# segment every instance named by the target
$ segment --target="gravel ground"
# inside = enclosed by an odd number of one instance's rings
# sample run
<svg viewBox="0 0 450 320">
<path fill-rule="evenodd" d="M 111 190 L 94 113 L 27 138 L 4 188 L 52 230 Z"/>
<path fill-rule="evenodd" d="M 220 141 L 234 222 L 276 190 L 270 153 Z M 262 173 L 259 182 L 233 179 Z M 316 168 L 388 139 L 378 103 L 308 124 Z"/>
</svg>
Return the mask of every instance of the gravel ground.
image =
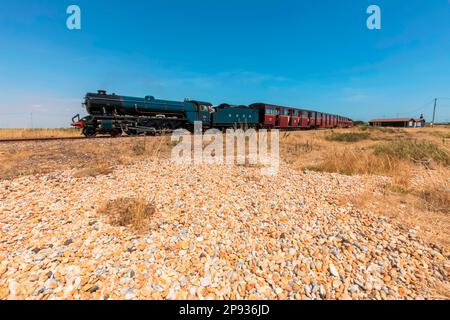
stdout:
<svg viewBox="0 0 450 320">
<path fill-rule="evenodd" d="M 426 299 L 431 297 L 428 289 L 440 283 L 448 286 L 449 251 L 425 243 L 416 236 L 415 231 L 406 229 L 370 212 L 361 212 L 350 206 L 337 206 L 339 196 L 357 194 L 382 178 L 355 177 L 309 172 L 295 172 L 282 165 L 276 177 L 262 176 L 259 168 L 240 166 L 176 166 L 166 161 L 147 161 L 124 167 L 119 167 L 111 174 L 92 177 L 75 178 L 72 170 L 0 181 L 0 298 L 55 299 L 327 299 Z M 157 207 L 149 232 L 141 236 L 129 228 L 109 225 L 107 218 L 96 211 L 105 201 L 137 194 L 147 197 Z"/>
</svg>

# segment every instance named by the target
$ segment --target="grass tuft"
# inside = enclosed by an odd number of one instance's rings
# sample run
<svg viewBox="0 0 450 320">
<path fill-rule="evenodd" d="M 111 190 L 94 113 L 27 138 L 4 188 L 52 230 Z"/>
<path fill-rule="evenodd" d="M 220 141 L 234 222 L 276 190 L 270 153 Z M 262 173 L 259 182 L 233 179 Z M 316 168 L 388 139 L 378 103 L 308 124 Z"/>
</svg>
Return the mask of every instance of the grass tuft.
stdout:
<svg viewBox="0 0 450 320">
<path fill-rule="evenodd" d="M 117 226 L 131 227 L 138 232 L 145 232 L 148 228 L 151 217 L 153 217 L 156 211 L 154 205 L 141 196 L 136 198 L 121 198 L 109 201 L 100 207 L 98 211 L 99 213 L 109 217 L 110 223 Z"/>
</svg>

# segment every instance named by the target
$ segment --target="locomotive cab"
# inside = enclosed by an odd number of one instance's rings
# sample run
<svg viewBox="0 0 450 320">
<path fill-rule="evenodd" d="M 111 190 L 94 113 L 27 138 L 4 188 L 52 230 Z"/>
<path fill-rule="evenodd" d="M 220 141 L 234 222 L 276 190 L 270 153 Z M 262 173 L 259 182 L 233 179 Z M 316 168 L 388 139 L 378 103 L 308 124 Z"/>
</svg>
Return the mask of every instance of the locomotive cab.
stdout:
<svg viewBox="0 0 450 320">
<path fill-rule="evenodd" d="M 194 100 L 189 101 L 194 104 L 196 106 L 197 114 L 197 119 L 194 120 L 197 121 L 201 121 L 203 127 L 209 127 L 211 124 L 211 115 L 214 111 L 213 105 L 211 103 L 207 102 L 200 101 Z"/>
</svg>

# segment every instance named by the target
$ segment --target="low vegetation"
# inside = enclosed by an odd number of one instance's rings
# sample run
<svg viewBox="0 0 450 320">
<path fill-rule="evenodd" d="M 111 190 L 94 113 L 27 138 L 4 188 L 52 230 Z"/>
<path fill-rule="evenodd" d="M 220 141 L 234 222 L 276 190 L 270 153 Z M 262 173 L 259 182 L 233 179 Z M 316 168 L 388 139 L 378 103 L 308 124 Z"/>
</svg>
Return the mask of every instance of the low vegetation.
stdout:
<svg viewBox="0 0 450 320">
<path fill-rule="evenodd" d="M 107 202 L 100 207 L 98 211 L 99 213 L 108 217 L 110 224 L 118 226 L 129 227 L 140 233 L 146 232 L 153 216 L 154 216 L 156 210 L 153 204 L 148 201 L 143 197 L 139 197 L 135 198 L 120 198 Z"/>
<path fill-rule="evenodd" d="M 434 136 L 439 138 L 446 139 L 450 139 L 450 132 L 442 131 L 430 131 L 429 133 Z"/>
<path fill-rule="evenodd" d="M 340 133 L 333 132 L 325 136 L 325 138 L 328 141 L 349 142 L 356 142 L 364 140 L 369 138 L 370 134 L 365 132 L 361 133 L 356 132 L 352 132 Z"/>
<path fill-rule="evenodd" d="M 398 141 L 394 141 L 378 144 L 373 147 L 375 155 L 382 156 L 394 157 L 399 159 L 403 159 L 422 164 L 429 164 L 430 161 L 434 161 L 438 163 L 446 166 L 450 165 L 450 157 L 448 151 L 431 142 L 427 141 L 400 140 Z"/>
<path fill-rule="evenodd" d="M 386 127 L 375 127 L 362 124 L 363 125 L 358 125 L 357 128 L 358 129 L 361 131 L 369 131 L 376 132 L 376 131 L 384 133 L 392 133 L 401 132 L 401 129 L 398 129 Z"/>
<path fill-rule="evenodd" d="M 391 174 L 399 168 L 400 162 L 390 156 L 375 156 L 374 154 L 363 149 L 351 149 L 347 148 L 342 150 L 332 150 L 326 159 L 314 165 L 306 166 L 306 169 L 322 172 L 338 173 L 348 175 L 360 174 L 379 175 Z"/>
<path fill-rule="evenodd" d="M 428 187 L 413 191 L 413 195 L 414 195 L 420 199 L 419 207 L 423 208 L 425 210 L 435 212 L 440 212 L 449 215 L 450 213 L 450 193 L 448 185 L 444 184 L 445 185 L 434 183 L 433 185 Z"/>
</svg>

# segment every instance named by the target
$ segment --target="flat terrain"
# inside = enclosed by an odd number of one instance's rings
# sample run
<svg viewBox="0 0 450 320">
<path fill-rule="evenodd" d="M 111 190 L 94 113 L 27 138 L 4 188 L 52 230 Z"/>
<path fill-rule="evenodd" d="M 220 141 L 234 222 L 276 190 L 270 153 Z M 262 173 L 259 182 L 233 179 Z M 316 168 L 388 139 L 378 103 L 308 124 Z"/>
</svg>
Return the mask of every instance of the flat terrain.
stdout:
<svg viewBox="0 0 450 320">
<path fill-rule="evenodd" d="M 0 129 L 0 140 L 12 139 L 31 138 L 44 138 L 65 137 L 77 137 L 81 135 L 80 130 L 76 128 L 63 128 L 61 129 Z"/>
<path fill-rule="evenodd" d="M 281 166 L 276 178 L 262 175 L 259 167 L 247 165 L 233 166 L 198 166 L 176 165 L 169 161 L 171 145 L 169 137 L 6 143 L 0 145 L 0 298 L 55 299 L 184 299 L 242 299 L 438 299 L 450 297 L 449 202 L 450 128 L 408 130 L 360 128 L 348 129 L 281 133 Z"/>
</svg>

